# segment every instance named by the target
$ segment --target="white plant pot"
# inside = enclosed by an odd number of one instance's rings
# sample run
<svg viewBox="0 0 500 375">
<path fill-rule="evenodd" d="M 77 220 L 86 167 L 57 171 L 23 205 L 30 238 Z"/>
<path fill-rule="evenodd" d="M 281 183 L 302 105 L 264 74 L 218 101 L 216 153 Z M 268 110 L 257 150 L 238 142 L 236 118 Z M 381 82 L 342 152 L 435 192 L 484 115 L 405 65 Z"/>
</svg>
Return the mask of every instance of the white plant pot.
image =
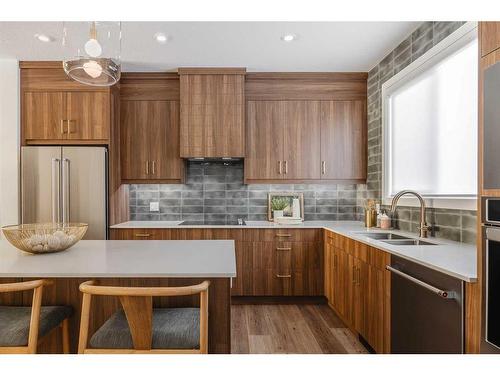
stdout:
<svg viewBox="0 0 500 375">
<path fill-rule="evenodd" d="M 274 209 L 273 214 L 274 219 L 279 218 L 284 216 L 284 211 L 282 210 L 275 210 Z"/>
</svg>

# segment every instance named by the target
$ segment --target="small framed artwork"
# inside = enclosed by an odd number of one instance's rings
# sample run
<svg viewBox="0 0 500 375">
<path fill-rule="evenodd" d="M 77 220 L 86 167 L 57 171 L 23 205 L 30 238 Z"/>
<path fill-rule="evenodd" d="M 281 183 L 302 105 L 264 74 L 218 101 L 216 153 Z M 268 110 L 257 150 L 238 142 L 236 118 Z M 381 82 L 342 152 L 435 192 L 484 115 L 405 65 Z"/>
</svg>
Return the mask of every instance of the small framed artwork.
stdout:
<svg viewBox="0 0 500 375">
<path fill-rule="evenodd" d="M 304 220 L 304 202 L 303 193 L 272 192 L 268 194 L 268 220 L 273 222 L 275 218 L 284 217 L 295 218 L 299 219 Z"/>
</svg>

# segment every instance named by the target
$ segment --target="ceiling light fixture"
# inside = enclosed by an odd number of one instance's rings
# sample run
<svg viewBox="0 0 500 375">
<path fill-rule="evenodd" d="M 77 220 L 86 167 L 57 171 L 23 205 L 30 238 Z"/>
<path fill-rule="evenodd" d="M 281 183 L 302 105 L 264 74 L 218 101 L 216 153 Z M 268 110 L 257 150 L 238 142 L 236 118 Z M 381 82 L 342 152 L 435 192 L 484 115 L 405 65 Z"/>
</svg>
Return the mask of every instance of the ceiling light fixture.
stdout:
<svg viewBox="0 0 500 375">
<path fill-rule="evenodd" d="M 169 37 L 165 34 L 160 32 L 154 35 L 154 39 L 159 43 L 163 44 L 167 42 L 168 38 Z"/>
<path fill-rule="evenodd" d="M 290 42 L 295 40 L 297 39 L 297 35 L 293 34 L 286 34 L 281 37 L 282 40 L 286 42 Z"/>
<path fill-rule="evenodd" d="M 66 59 L 63 62 L 63 67 L 67 75 L 78 82 L 88 85 L 95 86 L 111 86 L 119 81 L 121 73 L 121 22 L 99 22 L 83 23 L 84 27 L 89 29 L 88 35 L 82 34 L 82 22 L 72 22 L 70 23 L 64 23 L 62 43 Z"/>
<path fill-rule="evenodd" d="M 51 37 L 47 35 L 43 34 L 38 34 L 38 33 L 33 36 L 40 41 L 45 43 L 52 42 L 54 39 Z"/>
</svg>

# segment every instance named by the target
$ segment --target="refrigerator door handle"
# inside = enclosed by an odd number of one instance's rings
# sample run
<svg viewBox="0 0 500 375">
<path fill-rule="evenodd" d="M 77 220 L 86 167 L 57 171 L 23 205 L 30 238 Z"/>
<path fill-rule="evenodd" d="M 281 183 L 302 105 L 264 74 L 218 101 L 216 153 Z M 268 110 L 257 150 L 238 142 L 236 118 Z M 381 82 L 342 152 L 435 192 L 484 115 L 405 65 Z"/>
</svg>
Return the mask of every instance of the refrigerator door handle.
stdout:
<svg viewBox="0 0 500 375">
<path fill-rule="evenodd" d="M 60 178 L 60 159 L 56 158 L 52 158 L 51 165 L 51 197 L 52 207 L 51 211 L 52 215 L 52 222 L 57 224 L 60 220 L 60 186 L 59 182 Z"/>
<path fill-rule="evenodd" d="M 62 223 L 66 223 L 70 221 L 69 209 L 70 207 L 70 160 L 66 158 L 63 158 L 62 169 Z"/>
</svg>

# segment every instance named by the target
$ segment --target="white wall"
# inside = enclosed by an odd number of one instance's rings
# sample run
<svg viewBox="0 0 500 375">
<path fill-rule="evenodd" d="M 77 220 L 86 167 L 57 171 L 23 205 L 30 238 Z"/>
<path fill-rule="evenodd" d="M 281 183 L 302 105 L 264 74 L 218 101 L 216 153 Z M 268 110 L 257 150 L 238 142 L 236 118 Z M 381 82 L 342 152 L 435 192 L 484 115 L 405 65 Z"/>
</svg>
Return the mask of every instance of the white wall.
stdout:
<svg viewBox="0 0 500 375">
<path fill-rule="evenodd" d="M 20 127 L 19 108 L 19 76 L 18 61 L 14 59 L 0 59 L 0 226 L 12 224 L 16 224 L 20 222 L 19 208 L 19 165 L 19 132 Z"/>
</svg>

